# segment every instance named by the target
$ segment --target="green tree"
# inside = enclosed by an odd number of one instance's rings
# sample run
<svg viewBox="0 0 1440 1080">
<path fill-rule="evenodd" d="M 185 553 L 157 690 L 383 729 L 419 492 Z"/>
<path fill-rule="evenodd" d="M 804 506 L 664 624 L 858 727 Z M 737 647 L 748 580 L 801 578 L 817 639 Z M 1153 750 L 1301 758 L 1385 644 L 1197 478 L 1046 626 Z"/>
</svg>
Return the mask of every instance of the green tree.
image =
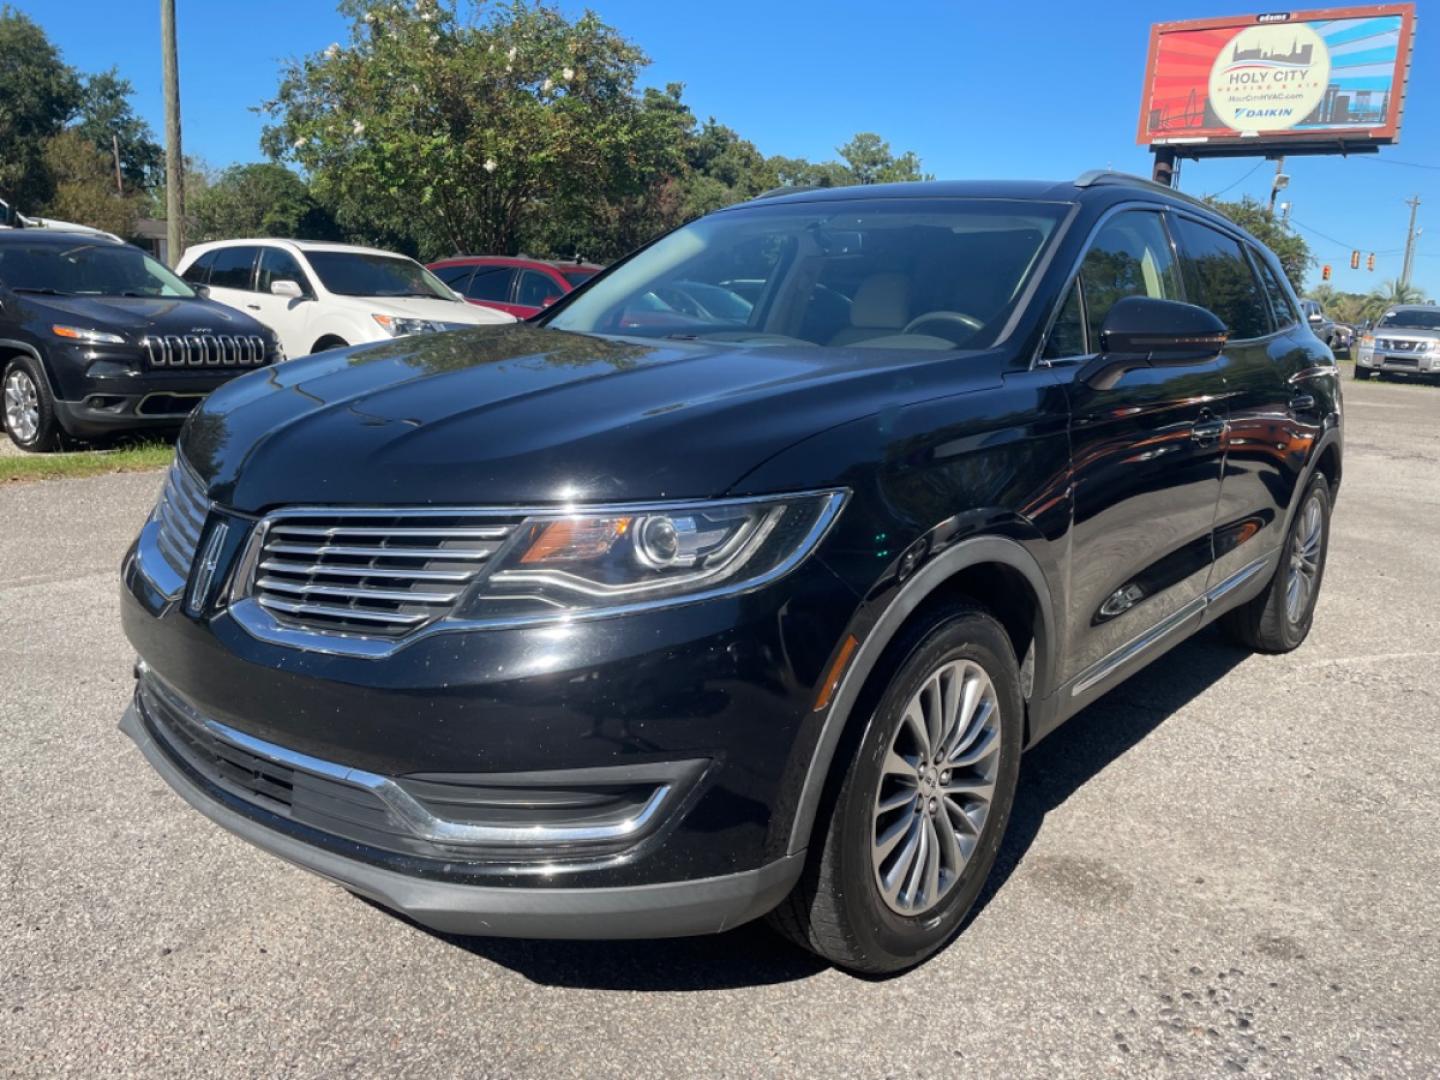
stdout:
<svg viewBox="0 0 1440 1080">
<path fill-rule="evenodd" d="M 1418 304 L 1426 302 L 1427 297 L 1424 290 L 1412 284 L 1393 279 L 1372 290 L 1367 299 L 1365 310 L 1366 317 L 1377 321 L 1389 307 L 1405 304 Z"/>
<path fill-rule="evenodd" d="M 46 208 L 47 214 L 62 220 L 76 222 L 117 234 L 123 237 L 132 235 L 144 201 L 140 193 L 121 195 L 115 191 L 112 159 L 80 133 L 72 129 L 64 131 L 47 141 L 42 161 L 53 187 Z"/>
<path fill-rule="evenodd" d="M 466 19 L 433 0 L 398 6 L 343 0 L 341 10 L 353 20 L 349 40 L 287 67 L 277 97 L 264 108 L 273 121 L 262 138 L 268 154 L 297 161 L 311 174 L 315 190 L 348 228 L 376 229 L 387 219 L 403 222 L 422 256 L 463 251 L 511 253 L 557 208 L 569 214 L 638 196 L 679 167 L 672 127 L 666 115 L 644 106 L 634 87 L 645 54 L 590 12 L 570 21 L 557 8 L 517 1 Z"/>
<path fill-rule="evenodd" d="M 46 143 L 59 132 L 81 102 L 81 85 L 74 71 L 63 62 L 58 51 L 36 22 L 7 4 L 0 8 L 0 195 L 18 210 L 35 213 L 47 202 L 53 190 L 53 181 L 45 166 Z"/>
<path fill-rule="evenodd" d="M 1276 255 L 1296 292 L 1304 295 L 1304 278 L 1313 261 L 1307 242 L 1280 220 L 1275 219 L 1261 202 L 1248 195 L 1235 202 L 1207 198 L 1206 202 L 1215 210 L 1249 232 Z"/>
<path fill-rule="evenodd" d="M 275 163 L 254 163 L 232 166 L 212 182 L 194 193 L 188 202 L 188 236 L 195 242 L 234 237 L 271 237 L 305 239 L 336 239 L 339 234 L 331 215 L 317 203 L 303 179 L 290 169 Z"/>
<path fill-rule="evenodd" d="M 154 186 L 163 176 L 164 153 L 148 124 L 134 113 L 130 99 L 135 89 L 129 80 L 120 77 L 117 70 L 113 69 L 85 77 L 77 116 L 72 128 L 89 140 L 102 152 L 113 157 L 113 140 L 118 141 L 122 175 L 127 185 L 138 189 Z"/>
<path fill-rule="evenodd" d="M 847 143 L 837 149 L 853 177 L 851 183 L 868 184 L 915 181 L 933 179 L 931 175 L 923 173 L 919 157 L 911 150 L 897 157 L 892 154 L 889 143 L 875 133 L 863 132 L 857 134 Z"/>
</svg>

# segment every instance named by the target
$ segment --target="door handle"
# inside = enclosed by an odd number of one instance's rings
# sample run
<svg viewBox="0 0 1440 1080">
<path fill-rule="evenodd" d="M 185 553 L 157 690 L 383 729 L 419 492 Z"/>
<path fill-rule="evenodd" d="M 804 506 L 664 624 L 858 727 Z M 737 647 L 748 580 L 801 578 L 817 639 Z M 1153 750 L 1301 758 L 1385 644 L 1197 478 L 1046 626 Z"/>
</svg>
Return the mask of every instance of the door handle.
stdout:
<svg viewBox="0 0 1440 1080">
<path fill-rule="evenodd" d="M 257 304 L 247 304 L 245 305 L 247 309 L 257 311 L 261 310 L 261 306 Z"/>
<path fill-rule="evenodd" d="M 1216 417 L 1208 409 L 1201 413 L 1199 418 L 1192 428 L 1191 436 L 1192 440 L 1203 445 L 1218 441 L 1225 432 L 1227 425 L 1226 419 Z"/>
<path fill-rule="evenodd" d="M 1312 394 L 1306 393 L 1302 393 L 1294 396 L 1290 402 L 1290 409 L 1292 413 L 1313 411 L 1316 406 L 1316 399 Z"/>
</svg>

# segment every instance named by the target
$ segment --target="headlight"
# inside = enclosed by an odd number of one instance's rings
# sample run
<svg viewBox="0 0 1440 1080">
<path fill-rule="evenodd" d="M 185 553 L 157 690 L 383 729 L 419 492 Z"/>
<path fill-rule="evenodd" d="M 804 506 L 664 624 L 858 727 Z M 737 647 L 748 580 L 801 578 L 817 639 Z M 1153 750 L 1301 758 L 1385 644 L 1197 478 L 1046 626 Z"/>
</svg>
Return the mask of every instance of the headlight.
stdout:
<svg viewBox="0 0 1440 1080">
<path fill-rule="evenodd" d="M 125 344 L 124 338 L 117 334 L 91 329 L 58 324 L 52 326 L 52 333 L 60 337 L 88 344 Z"/>
<path fill-rule="evenodd" d="M 400 317 L 377 313 L 372 315 L 372 319 L 388 334 L 393 337 L 400 337 L 419 333 L 438 332 L 448 328 L 445 323 L 434 320 L 416 318 Z"/>
<path fill-rule="evenodd" d="M 467 613 L 473 619 L 556 618 L 680 603 L 749 591 L 788 573 L 813 550 L 843 506 L 846 495 L 842 490 L 783 497 L 615 508 L 598 511 L 531 515 L 496 560 Z"/>
</svg>

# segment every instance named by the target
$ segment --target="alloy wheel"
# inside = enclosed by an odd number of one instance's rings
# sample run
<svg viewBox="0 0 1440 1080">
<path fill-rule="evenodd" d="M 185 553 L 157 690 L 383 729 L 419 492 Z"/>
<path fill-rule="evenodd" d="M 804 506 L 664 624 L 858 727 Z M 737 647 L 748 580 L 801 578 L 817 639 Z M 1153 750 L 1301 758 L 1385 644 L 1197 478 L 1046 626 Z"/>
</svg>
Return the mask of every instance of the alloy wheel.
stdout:
<svg viewBox="0 0 1440 1080">
<path fill-rule="evenodd" d="M 934 910 L 954 886 L 979 841 L 994 797 L 1001 744 L 1001 720 L 997 694 L 988 673 L 972 660 L 947 661 L 927 677 L 908 703 L 885 756 L 873 809 L 872 858 L 875 880 L 887 907 L 910 918 Z"/>
<path fill-rule="evenodd" d="M 1287 582 L 1286 605 L 1287 616 L 1291 624 L 1297 624 L 1303 619 L 1315 590 L 1320 568 L 1320 560 L 1323 535 L 1323 514 L 1319 499 L 1312 497 L 1303 508 L 1300 522 L 1292 541 Z"/>
<path fill-rule="evenodd" d="M 4 386 L 4 410 L 7 429 L 23 444 L 33 441 L 39 429 L 40 417 L 39 395 L 36 386 L 27 372 L 17 367 L 7 376 Z"/>
</svg>

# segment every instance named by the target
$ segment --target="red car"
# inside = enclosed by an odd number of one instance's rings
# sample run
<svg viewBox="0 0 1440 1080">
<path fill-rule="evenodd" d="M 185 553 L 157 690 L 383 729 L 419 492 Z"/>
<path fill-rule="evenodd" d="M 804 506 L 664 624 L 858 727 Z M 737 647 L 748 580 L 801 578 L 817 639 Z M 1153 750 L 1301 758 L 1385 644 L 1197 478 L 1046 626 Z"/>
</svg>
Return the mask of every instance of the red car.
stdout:
<svg viewBox="0 0 1440 1080">
<path fill-rule="evenodd" d="M 430 263 L 427 267 L 450 287 L 472 303 L 501 310 L 523 319 L 533 316 L 598 272 L 602 267 L 583 263 L 553 262 L 522 257 L 492 256 L 458 256 Z"/>
</svg>

